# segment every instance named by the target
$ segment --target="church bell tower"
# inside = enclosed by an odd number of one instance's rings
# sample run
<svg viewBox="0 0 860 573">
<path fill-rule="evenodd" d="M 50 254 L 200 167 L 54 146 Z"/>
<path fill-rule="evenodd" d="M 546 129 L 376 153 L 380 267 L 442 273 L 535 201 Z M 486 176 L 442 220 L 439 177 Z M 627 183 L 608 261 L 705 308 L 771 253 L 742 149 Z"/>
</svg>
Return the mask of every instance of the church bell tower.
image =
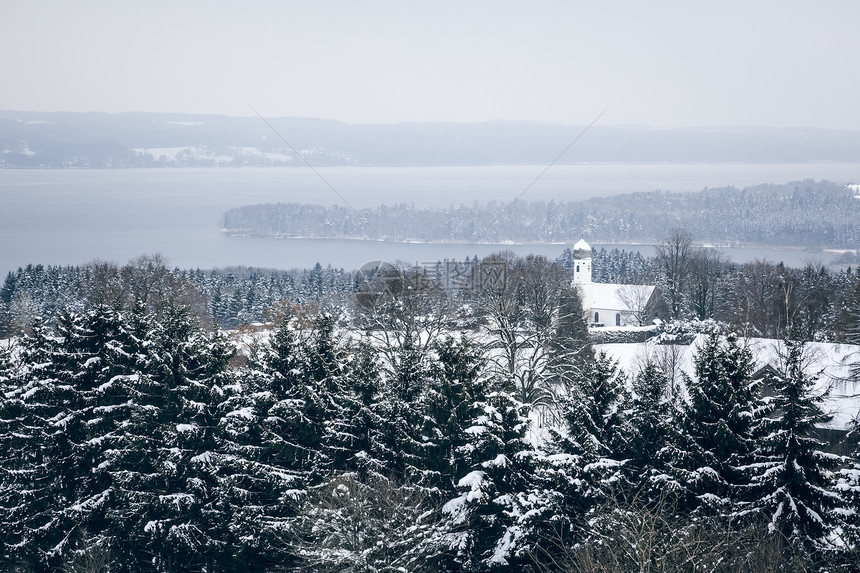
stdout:
<svg viewBox="0 0 860 573">
<path fill-rule="evenodd" d="M 591 268 L 592 262 L 592 248 L 583 238 L 575 243 L 573 249 L 574 265 L 573 284 L 592 284 L 592 272 Z"/>
</svg>

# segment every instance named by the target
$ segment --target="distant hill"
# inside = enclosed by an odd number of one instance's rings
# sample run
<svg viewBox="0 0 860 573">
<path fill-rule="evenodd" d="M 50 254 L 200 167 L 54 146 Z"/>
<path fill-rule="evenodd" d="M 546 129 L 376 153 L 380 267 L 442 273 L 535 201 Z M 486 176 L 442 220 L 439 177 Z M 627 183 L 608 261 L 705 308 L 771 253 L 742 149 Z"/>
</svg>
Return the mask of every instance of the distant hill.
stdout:
<svg viewBox="0 0 860 573">
<path fill-rule="evenodd" d="M 260 118 L 207 115 L 141 113 L 91 113 L 0 111 L 0 167 L 13 168 L 53 167 L 124 167 L 286 165 L 301 163 L 284 143 Z M 323 119 L 277 118 L 269 120 L 279 133 L 315 165 L 382 165 L 405 166 L 524 164 L 547 164 L 582 132 L 583 126 L 530 122 L 351 124 Z M 742 127 L 663 129 L 595 125 L 562 159 L 561 163 L 597 162 L 642 163 L 669 162 L 688 163 L 735 162 L 762 163 L 827 162 L 855 162 L 860 160 L 860 132 L 819 129 Z"/>
<path fill-rule="evenodd" d="M 749 244 L 805 247 L 860 248 L 860 198 L 853 187 L 829 182 L 804 181 L 782 185 L 762 185 L 739 189 L 732 187 L 708 189 L 696 193 L 644 192 L 573 202 L 517 201 L 505 204 L 493 202 L 485 205 L 461 205 L 443 209 L 419 208 L 404 204 L 353 211 L 344 207 L 294 204 L 267 204 L 238 207 L 225 212 L 222 224 L 228 234 L 275 237 L 359 238 L 398 241 L 485 243 L 515 242 L 520 243 L 540 242 L 571 243 L 583 236 L 591 241 L 613 243 L 656 243 L 673 227 L 686 227 L 698 240 L 725 245 Z"/>
</svg>

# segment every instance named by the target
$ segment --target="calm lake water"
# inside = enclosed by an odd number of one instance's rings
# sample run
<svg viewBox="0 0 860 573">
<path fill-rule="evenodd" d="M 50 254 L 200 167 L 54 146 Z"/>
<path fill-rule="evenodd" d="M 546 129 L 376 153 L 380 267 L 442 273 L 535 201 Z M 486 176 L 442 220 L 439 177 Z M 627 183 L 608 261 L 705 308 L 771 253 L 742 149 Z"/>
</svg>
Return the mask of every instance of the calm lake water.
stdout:
<svg viewBox="0 0 860 573">
<path fill-rule="evenodd" d="M 504 247 L 523 254 L 533 252 L 556 258 L 564 245 L 431 245 L 319 239 L 285 240 L 228 237 L 221 234 L 218 222 L 226 209 L 245 204 L 283 202 L 350 205 L 357 208 L 402 202 L 423 206 L 444 206 L 494 200 L 574 200 L 657 189 L 682 192 L 729 185 L 740 187 L 762 183 L 782 183 L 805 179 L 824 179 L 844 183 L 860 181 L 860 164 L 635 164 L 592 164 L 555 166 L 529 188 L 543 166 L 420 167 L 360 167 L 320 168 L 319 172 L 337 193 L 306 168 L 137 169 L 119 170 L 0 170 L 0 274 L 30 263 L 69 265 L 83 263 L 97 258 L 122 263 L 142 253 L 163 253 L 173 265 L 185 268 L 208 268 L 238 265 L 277 268 L 310 267 L 317 262 L 350 269 L 372 260 L 423 262 L 485 255 Z M 794 265 L 812 259 L 828 262 L 832 256 L 793 250 L 759 249 L 726 249 L 727 254 L 739 262 L 759 257 Z M 652 254 L 652 247 L 642 247 L 643 254 Z"/>
</svg>

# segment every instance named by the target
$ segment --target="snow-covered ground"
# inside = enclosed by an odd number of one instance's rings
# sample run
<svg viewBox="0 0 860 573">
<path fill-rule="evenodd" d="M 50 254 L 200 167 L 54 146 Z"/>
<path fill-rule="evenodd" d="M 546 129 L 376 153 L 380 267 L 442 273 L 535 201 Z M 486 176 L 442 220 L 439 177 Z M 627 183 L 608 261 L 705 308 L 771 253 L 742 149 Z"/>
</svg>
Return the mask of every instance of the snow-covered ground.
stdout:
<svg viewBox="0 0 860 573">
<path fill-rule="evenodd" d="M 860 346 L 846 344 L 824 343 L 808 343 L 805 348 L 806 372 L 811 375 L 818 375 L 815 390 L 819 394 L 826 395 L 823 404 L 825 411 L 833 416 L 825 427 L 844 431 L 850 429 L 855 420 L 860 421 L 860 380 L 850 380 L 851 366 L 860 362 Z M 693 363 L 699 347 L 703 344 L 705 335 L 699 335 L 689 344 L 658 344 L 656 337 L 640 343 L 612 343 L 595 345 L 595 349 L 604 351 L 620 365 L 630 381 L 648 361 L 655 361 L 666 371 L 674 372 L 674 378 L 684 392 L 682 381 L 683 373 L 692 378 L 694 373 Z M 768 365 L 779 371 L 783 349 L 782 340 L 750 338 L 744 341 L 752 351 L 756 372 Z M 232 336 L 240 352 L 247 352 L 250 347 L 264 343 L 272 333 L 272 324 L 258 324 L 241 332 L 231 331 Z M 472 335 L 476 342 L 486 344 L 490 342 L 488 335 Z M 625 330 L 642 330 L 638 327 L 626 327 Z"/>
<path fill-rule="evenodd" d="M 268 151 L 257 147 L 241 146 L 228 146 L 218 149 L 214 149 L 204 145 L 175 147 L 135 148 L 131 150 L 141 156 L 150 156 L 154 162 L 179 163 L 183 161 L 191 161 L 215 165 L 233 165 L 242 160 L 250 160 L 277 165 L 291 165 L 294 161 L 292 154 L 275 151 Z M 322 153 L 318 150 L 302 150 L 303 154 L 312 155 Z"/>
<path fill-rule="evenodd" d="M 229 164 L 234 160 L 234 157 L 217 153 L 205 146 L 192 146 L 186 147 L 136 148 L 131 150 L 142 156 L 150 155 L 154 161 L 175 162 L 179 162 L 185 159 L 207 162 Z"/>
<path fill-rule="evenodd" d="M 833 429 L 848 430 L 852 422 L 860 416 L 860 381 L 849 379 L 851 365 L 860 361 L 860 346 L 828 343 L 808 343 L 806 347 L 806 370 L 809 375 L 820 374 L 816 384 L 816 392 L 827 395 L 824 401 L 824 409 L 834 417 L 826 426 Z M 660 345 L 653 339 L 643 343 L 611 344 L 596 345 L 598 349 L 602 350 L 615 359 L 628 375 L 634 376 L 647 361 L 652 360 L 666 367 L 674 367 L 678 381 L 682 372 L 693 376 L 693 362 L 698 348 L 702 343 L 704 336 L 700 335 L 689 345 Z M 751 338 L 746 341 L 752 351 L 757 370 L 769 365 L 779 370 L 783 344 L 779 340 Z"/>
</svg>

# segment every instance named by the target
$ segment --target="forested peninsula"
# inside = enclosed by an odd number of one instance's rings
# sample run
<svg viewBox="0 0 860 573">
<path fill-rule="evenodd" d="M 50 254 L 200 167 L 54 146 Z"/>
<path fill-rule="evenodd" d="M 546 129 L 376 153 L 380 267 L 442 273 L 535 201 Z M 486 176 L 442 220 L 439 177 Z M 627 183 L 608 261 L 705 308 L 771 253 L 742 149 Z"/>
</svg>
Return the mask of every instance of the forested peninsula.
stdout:
<svg viewBox="0 0 860 573">
<path fill-rule="evenodd" d="M 742 245 L 746 244 L 825 248 L 856 248 L 860 243 L 860 201 L 856 187 L 825 181 L 806 181 L 778 185 L 767 184 L 739 189 L 733 187 L 709 188 L 693 193 L 654 191 L 567 202 L 521 201 L 452 206 L 445 208 L 419 208 L 407 203 L 354 210 L 348 207 L 288 203 L 247 205 L 228 210 L 221 221 L 223 232 L 232 235 L 293 238 L 299 237 L 367 239 L 410 242 L 516 243 L 571 242 L 580 238 L 611 243 L 655 243 L 670 228 L 685 227 L 701 241 L 723 245 Z"/>
</svg>

